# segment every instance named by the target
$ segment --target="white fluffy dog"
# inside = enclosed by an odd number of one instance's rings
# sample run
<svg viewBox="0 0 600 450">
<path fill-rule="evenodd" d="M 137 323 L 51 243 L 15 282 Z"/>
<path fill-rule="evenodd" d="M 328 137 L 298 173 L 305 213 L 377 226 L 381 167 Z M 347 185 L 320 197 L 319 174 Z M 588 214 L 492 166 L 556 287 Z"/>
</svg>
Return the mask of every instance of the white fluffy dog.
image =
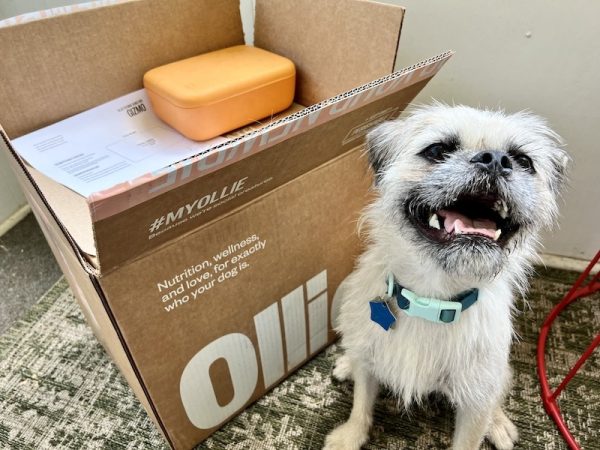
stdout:
<svg viewBox="0 0 600 450">
<path fill-rule="evenodd" d="M 453 446 L 454 450 L 477 450 L 486 436 L 499 450 L 512 449 L 519 433 L 501 407 L 510 385 L 509 353 L 513 331 L 511 319 L 514 291 L 525 292 L 540 229 L 551 224 L 557 213 L 557 199 L 568 160 L 557 135 L 539 118 L 528 113 L 507 114 L 438 104 L 416 110 L 409 118 L 379 124 L 367 137 L 367 153 L 375 174 L 374 186 L 377 197 L 364 214 L 363 223 L 368 233 L 368 246 L 353 272 L 337 290 L 334 306 L 340 310 L 336 326 L 344 352 L 333 372 L 338 379 L 354 379 L 354 403 L 349 420 L 332 431 L 324 443 L 327 450 L 354 450 L 367 443 L 378 386 L 385 385 L 406 405 L 439 391 L 448 397 L 457 410 Z"/>
</svg>

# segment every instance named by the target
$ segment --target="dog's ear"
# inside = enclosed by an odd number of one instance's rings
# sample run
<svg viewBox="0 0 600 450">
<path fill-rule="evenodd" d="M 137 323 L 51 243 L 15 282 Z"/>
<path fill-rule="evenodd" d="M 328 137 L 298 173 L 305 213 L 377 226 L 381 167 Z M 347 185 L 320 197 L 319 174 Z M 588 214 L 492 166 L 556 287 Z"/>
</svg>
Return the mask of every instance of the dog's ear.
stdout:
<svg viewBox="0 0 600 450">
<path fill-rule="evenodd" d="M 398 127 L 393 121 L 386 121 L 373 128 L 367 135 L 366 140 L 365 149 L 369 162 L 374 174 L 375 185 L 379 184 L 384 173 L 391 160 L 392 148 L 392 142 L 393 130 Z"/>
<path fill-rule="evenodd" d="M 550 188 L 556 193 L 560 193 L 563 189 L 567 179 L 567 175 L 571 162 L 571 158 L 567 152 L 563 149 L 561 143 L 555 150 L 552 159 L 552 163 L 555 170 L 554 177 L 552 177 L 550 184 Z"/>
<path fill-rule="evenodd" d="M 571 158 L 565 149 L 565 143 L 561 136 L 551 129 L 545 119 L 533 117 L 538 121 L 537 130 L 547 141 L 549 149 L 549 159 L 554 170 L 550 175 L 549 180 L 549 187 L 555 194 L 559 194 L 563 191 L 564 187 L 567 182 L 568 173 L 571 163 Z"/>
</svg>

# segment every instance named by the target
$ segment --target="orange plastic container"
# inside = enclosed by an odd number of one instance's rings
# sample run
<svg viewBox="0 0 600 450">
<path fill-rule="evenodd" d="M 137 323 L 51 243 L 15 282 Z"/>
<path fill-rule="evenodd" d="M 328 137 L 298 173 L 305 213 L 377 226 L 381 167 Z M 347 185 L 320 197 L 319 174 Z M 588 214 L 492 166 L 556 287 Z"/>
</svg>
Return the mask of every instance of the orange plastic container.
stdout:
<svg viewBox="0 0 600 450">
<path fill-rule="evenodd" d="M 204 54 L 162 66 L 148 71 L 144 77 L 144 85 L 156 114 L 164 121 L 192 140 L 207 140 L 272 115 L 288 108 L 293 102 L 295 87 L 295 66 L 289 59 L 255 47 L 240 45 Z"/>
</svg>

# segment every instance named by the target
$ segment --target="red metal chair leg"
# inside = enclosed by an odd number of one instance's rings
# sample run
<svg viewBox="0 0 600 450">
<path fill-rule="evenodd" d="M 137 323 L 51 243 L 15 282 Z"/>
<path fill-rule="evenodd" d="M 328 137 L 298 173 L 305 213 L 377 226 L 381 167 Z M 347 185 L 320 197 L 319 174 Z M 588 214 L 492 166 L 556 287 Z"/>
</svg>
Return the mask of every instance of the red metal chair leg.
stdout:
<svg viewBox="0 0 600 450">
<path fill-rule="evenodd" d="M 546 319 L 541 329 L 538 341 L 537 356 L 538 375 L 540 380 L 542 400 L 546 411 L 556 424 L 560 432 L 571 450 L 580 450 L 579 446 L 567 427 L 557 403 L 557 398 L 587 359 L 600 344 L 600 335 L 599 333 L 556 389 L 552 391 L 548 382 L 545 360 L 547 338 L 552 324 L 561 311 L 578 298 L 590 295 L 600 289 L 600 272 L 595 275 L 587 284 L 583 284 L 588 277 L 596 263 L 600 260 L 600 250 L 596 255 L 565 296 L 553 309 Z"/>
</svg>

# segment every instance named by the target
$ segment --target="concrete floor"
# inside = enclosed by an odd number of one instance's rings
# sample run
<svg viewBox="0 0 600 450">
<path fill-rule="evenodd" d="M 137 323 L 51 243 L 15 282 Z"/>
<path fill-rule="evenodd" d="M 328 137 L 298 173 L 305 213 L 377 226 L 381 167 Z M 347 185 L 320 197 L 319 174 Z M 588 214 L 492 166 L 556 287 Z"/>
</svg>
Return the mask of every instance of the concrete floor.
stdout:
<svg viewBox="0 0 600 450">
<path fill-rule="evenodd" d="M 31 213 L 0 238 L 0 335 L 26 311 L 59 279 L 62 273 L 52 254 L 38 225 L 33 215 Z"/>
</svg>

